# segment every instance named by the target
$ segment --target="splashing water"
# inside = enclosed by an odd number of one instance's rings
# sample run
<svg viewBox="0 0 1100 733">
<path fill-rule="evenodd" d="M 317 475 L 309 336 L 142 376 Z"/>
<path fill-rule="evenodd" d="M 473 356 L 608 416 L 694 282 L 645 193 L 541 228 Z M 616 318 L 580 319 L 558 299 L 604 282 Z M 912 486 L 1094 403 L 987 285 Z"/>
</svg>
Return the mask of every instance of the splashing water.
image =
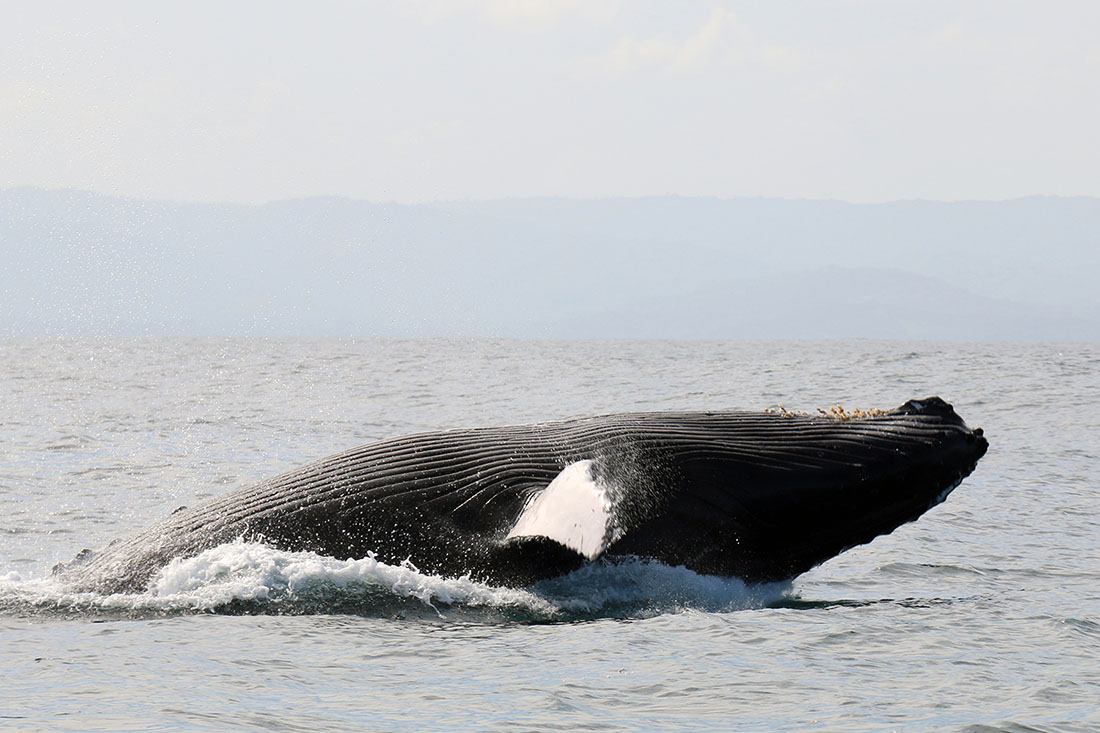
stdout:
<svg viewBox="0 0 1100 733">
<path fill-rule="evenodd" d="M 603 617 L 642 617 L 688 609 L 719 611 L 762 607 L 788 596 L 790 583 L 748 585 L 737 579 L 700 575 L 687 569 L 634 558 L 593 563 L 567 575 L 543 581 L 527 589 L 490 586 L 467 577 L 449 578 L 423 573 L 410 563 L 391 566 L 372 557 L 342 560 L 306 552 L 285 552 L 262 544 L 238 541 L 212 548 L 192 558 L 174 560 L 161 569 L 142 593 L 105 595 L 71 590 L 59 577 L 25 578 L 14 572 L 0 577 L 0 612 L 22 615 L 140 617 L 205 613 L 242 614 L 294 614 L 343 613 L 379 617 L 536 622 L 562 621 Z"/>
</svg>

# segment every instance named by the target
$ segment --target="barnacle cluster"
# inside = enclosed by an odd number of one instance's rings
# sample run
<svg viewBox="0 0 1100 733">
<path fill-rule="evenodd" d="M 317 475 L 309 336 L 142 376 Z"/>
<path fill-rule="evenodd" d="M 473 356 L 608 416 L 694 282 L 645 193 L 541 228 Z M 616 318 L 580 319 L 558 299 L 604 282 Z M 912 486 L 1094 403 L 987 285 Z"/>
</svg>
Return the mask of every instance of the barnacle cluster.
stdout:
<svg viewBox="0 0 1100 733">
<path fill-rule="evenodd" d="M 857 408 L 851 411 L 846 410 L 842 405 L 838 404 L 829 408 L 827 411 L 818 407 L 818 412 L 826 416 L 842 420 L 857 418 L 866 418 L 884 415 L 887 414 L 885 410 L 874 408 L 867 410 Z"/>
<path fill-rule="evenodd" d="M 868 418 L 888 414 L 885 410 L 876 408 L 847 410 L 838 403 L 827 410 L 818 407 L 817 412 L 825 416 L 840 420 L 845 420 L 857 418 Z M 786 417 L 809 416 L 807 412 L 790 410 L 781 404 L 767 408 L 763 411 Z"/>
</svg>

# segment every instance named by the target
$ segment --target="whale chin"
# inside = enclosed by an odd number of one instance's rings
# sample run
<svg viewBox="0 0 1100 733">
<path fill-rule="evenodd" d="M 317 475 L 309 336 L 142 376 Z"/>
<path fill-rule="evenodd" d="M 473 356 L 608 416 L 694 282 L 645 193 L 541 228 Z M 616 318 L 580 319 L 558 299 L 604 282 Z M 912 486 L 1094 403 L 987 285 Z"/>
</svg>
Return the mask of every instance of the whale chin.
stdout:
<svg viewBox="0 0 1100 733">
<path fill-rule="evenodd" d="M 559 575 L 601 558 L 636 556 L 753 582 L 789 579 L 848 549 L 914 520 L 941 501 L 971 472 L 988 447 L 981 429 L 971 430 L 945 401 L 936 397 L 910 401 L 895 410 L 813 415 L 778 412 L 661 412 L 614 414 L 521 426 L 440 431 L 396 438 L 355 448 L 190 508 L 181 508 L 150 528 L 57 570 L 78 588 L 110 592 L 141 590 L 166 563 L 239 538 L 263 541 L 281 549 L 311 551 L 340 558 L 374 556 L 387 563 L 411 562 L 422 571 L 517 586 Z"/>
</svg>

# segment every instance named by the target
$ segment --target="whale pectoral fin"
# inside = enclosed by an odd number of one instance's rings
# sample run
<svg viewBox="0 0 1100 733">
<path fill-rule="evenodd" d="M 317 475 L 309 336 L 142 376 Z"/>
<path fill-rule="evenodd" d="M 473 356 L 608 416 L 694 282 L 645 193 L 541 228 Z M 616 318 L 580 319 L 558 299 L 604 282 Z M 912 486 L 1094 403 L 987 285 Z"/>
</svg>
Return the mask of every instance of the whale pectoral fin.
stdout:
<svg viewBox="0 0 1100 733">
<path fill-rule="evenodd" d="M 509 537 L 493 551 L 493 581 L 509 586 L 529 585 L 540 580 L 565 574 L 581 567 L 588 560 L 584 556 L 554 540 L 544 536 Z"/>
<path fill-rule="evenodd" d="M 608 491 L 594 475 L 592 460 L 581 460 L 568 465 L 540 492 L 525 507 L 505 539 L 544 537 L 568 549 L 592 561 L 605 551 L 611 531 L 612 505 Z"/>
<path fill-rule="evenodd" d="M 600 556 L 608 544 L 611 533 L 612 502 L 606 489 L 595 476 L 592 460 L 581 460 L 568 465 L 544 488 L 533 495 L 521 512 L 508 533 L 492 552 L 495 580 L 509 584 L 526 584 L 567 573 Z"/>
</svg>

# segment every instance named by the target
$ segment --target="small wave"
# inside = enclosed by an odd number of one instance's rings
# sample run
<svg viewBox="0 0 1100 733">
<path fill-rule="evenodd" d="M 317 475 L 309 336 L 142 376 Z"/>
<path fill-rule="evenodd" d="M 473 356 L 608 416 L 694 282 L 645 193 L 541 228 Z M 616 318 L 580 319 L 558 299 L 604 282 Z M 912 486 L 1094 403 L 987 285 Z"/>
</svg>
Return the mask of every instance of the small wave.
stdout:
<svg viewBox="0 0 1100 733">
<path fill-rule="evenodd" d="M 492 586 L 466 577 L 449 578 L 423 573 L 411 564 L 389 565 L 372 557 L 342 560 L 306 552 L 284 552 L 265 545 L 238 541 L 207 550 L 196 557 L 169 562 L 142 593 L 105 595 L 71 590 L 58 577 L 25 578 L 14 572 L 0 578 L 0 614 L 63 617 L 148 617 L 205 613 L 240 614 L 352 614 L 372 617 L 456 620 L 482 622 L 558 622 L 610 617 L 644 617 L 689 609 L 718 612 L 765 607 L 789 593 L 789 583 L 748 585 L 737 579 L 700 575 L 686 569 L 638 559 L 623 559 L 590 564 L 574 572 L 521 589 Z"/>
<path fill-rule="evenodd" d="M 930 563 L 890 562 L 879 567 L 879 572 L 902 577 L 927 577 L 931 575 L 942 576 L 981 576 L 993 571 L 971 566 L 966 566 L 943 563 Z"/>
<path fill-rule="evenodd" d="M 962 598 L 916 598 L 846 599 L 805 599 L 793 595 L 782 598 L 771 604 L 772 608 L 783 608 L 795 610 L 826 610 L 836 608 L 855 608 L 890 605 L 905 608 L 933 608 L 943 606 L 949 606 L 966 601 L 988 601 L 990 596 L 974 596 Z"/>
<path fill-rule="evenodd" d="M 41 445 L 41 449 L 47 451 L 65 451 L 82 449 L 97 443 L 97 440 L 92 436 L 84 434 L 67 434 L 58 436 L 48 442 Z"/>
</svg>

